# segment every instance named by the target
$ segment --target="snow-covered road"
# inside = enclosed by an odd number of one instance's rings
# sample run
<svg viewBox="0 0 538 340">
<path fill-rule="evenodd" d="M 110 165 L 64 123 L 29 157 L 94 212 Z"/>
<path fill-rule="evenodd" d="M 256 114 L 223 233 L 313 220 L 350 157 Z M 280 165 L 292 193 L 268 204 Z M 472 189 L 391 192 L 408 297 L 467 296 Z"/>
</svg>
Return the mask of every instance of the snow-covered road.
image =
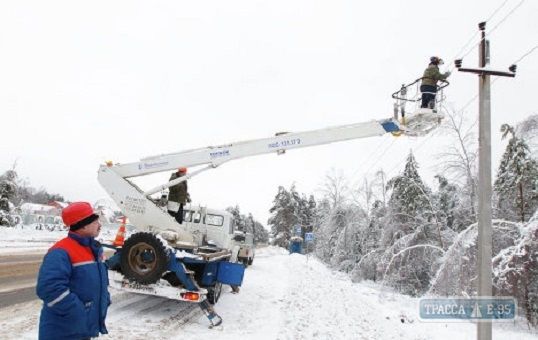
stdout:
<svg viewBox="0 0 538 340">
<path fill-rule="evenodd" d="M 394 293 L 376 283 L 367 282 L 354 285 L 345 274 L 332 272 L 314 258 L 296 254 L 290 255 L 283 248 L 267 247 L 258 249 L 254 264 L 246 270 L 244 282 L 239 294 L 232 294 L 230 286 L 225 286 L 216 310 L 224 321 L 222 325 L 211 329 L 208 321 L 197 305 L 155 297 L 127 293 L 111 289 L 113 302 L 109 309 L 107 324 L 110 333 L 98 339 L 217 339 L 221 340 L 254 339 L 264 340 L 319 339 L 452 339 L 476 339 L 476 325 L 469 323 L 422 323 L 418 321 L 418 300 Z M 41 302 L 36 300 L 0 310 L 0 339 L 37 339 L 37 329 Z M 538 334 L 535 329 L 531 334 L 523 320 L 515 324 L 494 324 L 494 339 L 538 339 Z M 14 230 L 0 229 L 0 251 L 10 248 L 16 243 L 24 244 L 23 240 L 15 241 L 22 236 L 13 237 Z M 35 230 L 31 236 L 34 243 L 40 238 Z M 52 237 L 55 233 L 43 232 L 43 236 Z M 38 246 L 34 245 L 32 250 L 37 251 Z"/>
</svg>

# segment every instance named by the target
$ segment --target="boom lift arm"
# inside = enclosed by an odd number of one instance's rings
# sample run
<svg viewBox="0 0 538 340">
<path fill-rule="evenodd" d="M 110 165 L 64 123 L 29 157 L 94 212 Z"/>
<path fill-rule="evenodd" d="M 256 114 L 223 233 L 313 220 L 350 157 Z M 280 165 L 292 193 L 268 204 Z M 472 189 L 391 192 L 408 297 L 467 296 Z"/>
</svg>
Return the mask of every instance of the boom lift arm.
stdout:
<svg viewBox="0 0 538 340">
<path fill-rule="evenodd" d="M 389 133 L 408 131 L 397 120 L 392 119 L 376 120 L 364 123 L 352 124 L 338 126 L 303 132 L 292 132 L 280 133 L 273 137 L 243 141 L 217 146 L 212 146 L 175 153 L 164 154 L 144 158 L 137 162 L 122 164 L 114 164 L 110 162 L 100 167 L 98 179 L 101 184 L 139 231 L 173 230 L 179 234 L 179 239 L 184 242 L 197 244 L 193 236 L 147 197 L 187 179 L 203 171 L 214 168 L 229 161 L 252 156 L 276 152 L 280 154 L 288 150 L 313 146 L 348 140 L 377 136 Z M 180 167 L 192 167 L 201 165 L 207 166 L 177 179 L 151 189 L 143 191 L 128 179 L 160 172 L 174 170 Z"/>
</svg>

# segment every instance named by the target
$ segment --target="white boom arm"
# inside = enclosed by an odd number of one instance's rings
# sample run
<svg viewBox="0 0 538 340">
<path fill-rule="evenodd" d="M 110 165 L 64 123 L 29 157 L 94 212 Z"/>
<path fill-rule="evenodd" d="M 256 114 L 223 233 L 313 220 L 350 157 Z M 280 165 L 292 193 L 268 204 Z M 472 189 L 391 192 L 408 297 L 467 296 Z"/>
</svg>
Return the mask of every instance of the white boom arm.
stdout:
<svg viewBox="0 0 538 340">
<path fill-rule="evenodd" d="M 209 147 L 143 158 L 138 162 L 123 164 L 107 164 L 100 167 L 98 177 L 100 183 L 119 207 L 139 230 L 155 231 L 166 230 L 173 230 L 179 234 L 180 240 L 190 243 L 195 243 L 193 235 L 147 197 L 148 196 L 187 179 L 205 170 L 216 167 L 226 162 L 246 157 L 276 152 L 281 153 L 291 149 L 315 146 L 335 142 L 376 136 L 388 133 L 397 133 L 405 129 L 396 121 L 391 119 L 355 124 L 345 125 L 309 131 L 292 133 L 283 133 L 273 137 L 237 142 L 214 147 Z M 142 176 L 159 172 L 174 170 L 180 167 L 189 167 L 207 164 L 207 166 L 188 175 L 144 192 L 127 178 Z"/>
</svg>

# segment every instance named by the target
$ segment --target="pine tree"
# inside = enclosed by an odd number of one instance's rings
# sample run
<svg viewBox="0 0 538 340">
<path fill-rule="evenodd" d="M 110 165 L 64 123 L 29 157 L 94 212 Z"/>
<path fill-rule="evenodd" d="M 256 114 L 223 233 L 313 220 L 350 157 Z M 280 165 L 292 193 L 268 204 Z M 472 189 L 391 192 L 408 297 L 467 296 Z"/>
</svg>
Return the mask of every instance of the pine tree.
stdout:
<svg viewBox="0 0 538 340">
<path fill-rule="evenodd" d="M 234 229 L 238 231 L 247 231 L 246 229 L 245 216 L 240 213 L 240 209 L 238 205 L 234 206 L 236 207 L 230 207 L 226 208 L 226 211 L 232 214 L 234 218 L 235 222 L 235 227 Z"/>
<path fill-rule="evenodd" d="M 431 202 L 431 196 L 430 191 L 422 181 L 418 173 L 418 165 L 412 153 L 409 153 L 403 174 L 393 178 L 386 185 L 392 190 L 388 204 L 387 222 L 383 231 L 382 246 L 385 250 L 381 260 L 377 267 L 378 275 L 382 277 L 384 282 L 393 286 L 401 292 L 415 296 L 420 295 L 428 289 L 430 281 L 435 273 L 437 264 L 443 252 L 444 245 L 441 232 L 442 225 L 437 221 L 437 217 Z"/>
<path fill-rule="evenodd" d="M 18 191 L 17 178 L 18 176 L 15 170 L 9 170 L 0 176 L 0 196 L 5 197 L 9 200 L 12 200 Z"/>
<path fill-rule="evenodd" d="M 297 200 L 298 195 L 293 184 L 291 190 L 289 192 L 283 187 L 279 185 L 278 192 L 273 201 L 274 205 L 270 209 L 271 216 L 268 221 L 268 224 L 271 228 L 271 232 L 276 238 L 275 243 L 280 246 L 287 247 L 289 239 L 293 234 L 293 227 L 299 224 L 299 209 L 300 205 Z"/>
<path fill-rule="evenodd" d="M 413 230 L 420 224 L 431 217 L 431 210 L 428 196 L 430 191 L 423 182 L 418 172 L 418 165 L 411 151 L 406 162 L 403 174 L 392 178 L 387 184 L 387 188 L 392 190 L 388 204 L 392 214 L 392 220 L 403 228 L 405 235 Z"/>
<path fill-rule="evenodd" d="M 245 219 L 245 231 L 249 233 L 255 233 L 254 226 L 255 221 L 251 213 L 249 213 Z"/>
<path fill-rule="evenodd" d="M 316 224 L 316 209 L 317 205 L 315 199 L 313 195 L 310 195 L 308 199 L 305 203 L 306 206 L 305 219 L 302 223 L 310 229 L 308 230 L 312 232 L 314 224 Z"/>
<path fill-rule="evenodd" d="M 441 175 L 434 176 L 439 180 L 438 199 L 438 212 L 439 220 L 449 228 L 454 229 L 455 225 L 454 224 L 456 218 L 458 205 L 459 205 L 460 198 L 458 194 L 458 188 L 454 185 L 449 183 L 445 177 Z"/>
<path fill-rule="evenodd" d="M 501 160 L 494 185 L 494 189 L 498 197 L 499 216 L 506 219 L 524 221 L 528 220 L 538 206 L 538 164 L 530 155 L 530 151 L 525 141 L 515 135 L 513 127 L 507 124 L 502 124 L 501 131 L 504 140 L 510 133 L 511 137 Z"/>
</svg>

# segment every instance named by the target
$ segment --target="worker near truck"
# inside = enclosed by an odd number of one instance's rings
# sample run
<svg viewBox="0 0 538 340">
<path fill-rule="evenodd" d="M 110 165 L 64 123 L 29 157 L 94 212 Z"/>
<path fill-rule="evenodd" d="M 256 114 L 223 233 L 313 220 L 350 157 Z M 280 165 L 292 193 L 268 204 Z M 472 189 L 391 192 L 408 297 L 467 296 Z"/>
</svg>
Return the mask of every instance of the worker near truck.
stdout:
<svg viewBox="0 0 538 340">
<path fill-rule="evenodd" d="M 442 59 L 436 56 L 430 57 L 430 62 L 428 66 L 425 70 L 423 75 L 421 84 L 420 89 L 422 96 L 421 108 L 428 108 L 433 109 L 434 107 L 437 90 L 437 84 L 439 80 L 445 80 L 450 76 L 451 72 L 440 73 L 438 65 L 443 65 L 444 63 Z"/>
<path fill-rule="evenodd" d="M 190 195 L 188 191 L 187 181 L 185 180 L 169 188 L 169 192 L 167 209 L 169 214 L 174 217 L 179 224 L 182 224 L 183 220 L 183 210 L 184 206 L 187 202 L 191 202 Z M 179 167 L 177 172 L 173 172 L 169 180 L 170 181 L 174 180 L 180 177 L 184 177 L 187 172 L 187 168 L 183 167 Z"/>
<path fill-rule="evenodd" d="M 66 226 L 69 226 L 69 232 L 67 236 L 56 243 L 50 248 L 44 258 L 39 271 L 36 288 L 37 295 L 43 302 L 39 324 L 39 340 L 52 339 L 88 339 L 108 333 L 105 323 L 105 319 L 110 301 L 110 295 L 108 291 L 108 276 L 107 267 L 104 262 L 103 249 L 95 239 L 99 234 L 102 226 L 97 215 L 89 203 L 85 202 L 75 202 L 66 207 L 62 212 L 62 218 Z"/>
</svg>

